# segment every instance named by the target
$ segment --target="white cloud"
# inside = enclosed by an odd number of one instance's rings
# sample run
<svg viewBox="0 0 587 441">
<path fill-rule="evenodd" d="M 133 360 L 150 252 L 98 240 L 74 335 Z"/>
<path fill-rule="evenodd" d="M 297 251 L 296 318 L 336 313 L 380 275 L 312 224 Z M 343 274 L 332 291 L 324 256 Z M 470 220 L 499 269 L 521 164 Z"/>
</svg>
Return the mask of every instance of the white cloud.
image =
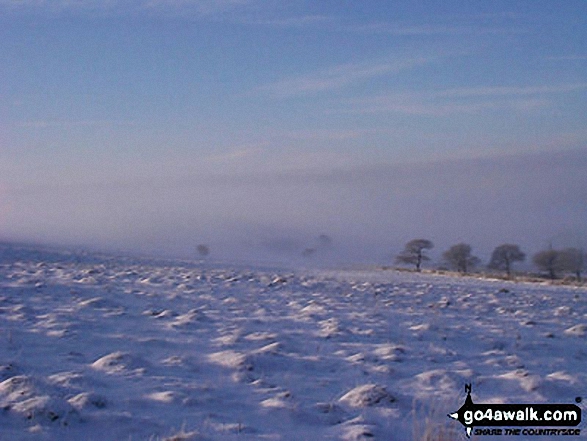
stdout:
<svg viewBox="0 0 587 441">
<path fill-rule="evenodd" d="M 4 6 L 13 7 L 28 7 L 43 6 L 47 3 L 46 0 L 0 0 L 0 5 Z"/>
<path fill-rule="evenodd" d="M 237 7 L 247 6 L 255 2 L 252 0 L 148 0 L 143 3 L 143 7 L 147 9 L 155 9 L 167 11 L 172 11 L 176 12 L 181 11 L 193 11 L 203 15 L 210 15 L 218 13 L 222 13 Z"/>
<path fill-rule="evenodd" d="M 16 8 L 44 8 L 53 10 L 66 9 L 80 9 L 111 8 L 121 4 L 121 2 L 117 0 L 55 0 L 51 1 L 47 0 L 0 0 L 0 5 Z"/>
<path fill-rule="evenodd" d="M 239 146 L 231 149 L 222 153 L 213 154 L 203 158 L 203 162 L 233 162 L 242 160 L 260 155 L 264 152 L 268 144 L 269 143 L 263 142 L 264 143 Z"/>
<path fill-rule="evenodd" d="M 587 83 L 572 83 L 570 84 L 549 85 L 541 86 L 498 87 L 486 87 L 460 88 L 450 89 L 436 93 L 437 97 L 470 97 L 493 96 L 505 96 L 536 95 L 571 92 L 583 90 L 587 90 Z"/>
<path fill-rule="evenodd" d="M 275 97 L 288 97 L 292 96 L 317 93 L 342 88 L 351 84 L 367 80 L 375 77 L 387 75 L 410 69 L 420 65 L 429 63 L 433 59 L 422 57 L 418 57 L 409 59 L 396 61 L 391 60 L 368 64 L 344 64 L 310 74 L 284 80 L 263 86 L 257 89 Z"/>
<path fill-rule="evenodd" d="M 500 87 L 486 87 L 456 88 L 436 91 L 424 92 L 392 93 L 351 100 L 347 101 L 339 112 L 346 113 L 398 113 L 412 115 L 447 116 L 457 114 L 476 114 L 490 110 L 511 110 L 521 112 L 528 112 L 550 106 L 553 100 L 553 95 L 587 90 L 587 83 L 573 83 L 567 84 L 536 86 Z"/>
<path fill-rule="evenodd" d="M 309 140 L 316 141 L 314 140 L 325 141 L 341 141 L 360 138 L 375 132 L 372 130 L 332 130 L 325 129 L 321 130 L 301 130 L 282 133 L 279 136 L 295 140 Z"/>
<path fill-rule="evenodd" d="M 410 21 L 380 21 L 357 25 L 348 28 L 355 31 L 364 33 L 411 37 L 424 37 L 455 36 L 459 37 L 479 35 L 501 35 L 522 34 L 528 31 L 520 22 L 527 23 L 527 15 L 505 11 L 494 12 L 466 13 L 459 13 L 454 9 L 451 13 L 438 13 L 431 17 L 417 19 Z"/>
<path fill-rule="evenodd" d="M 81 127 L 100 127 L 123 126 L 131 126 L 136 125 L 136 123 L 127 121 L 103 120 L 32 120 L 16 123 L 15 127 L 19 128 L 34 129 L 70 128 Z"/>
<path fill-rule="evenodd" d="M 365 25 L 357 26 L 353 28 L 356 31 L 371 33 L 377 33 L 401 36 L 433 35 L 446 34 L 456 34 L 469 33 L 471 29 L 456 26 L 440 25 L 408 25 L 385 23 L 373 23 Z"/>
<path fill-rule="evenodd" d="M 296 16 L 281 18 L 258 19 L 250 22 L 250 24 L 254 24 L 281 27 L 302 27 L 313 26 L 336 23 L 336 18 L 324 15 L 304 15 L 302 16 Z"/>
<path fill-rule="evenodd" d="M 346 109 L 341 111 L 344 113 L 397 113 L 409 115 L 430 116 L 446 116 L 456 114 L 472 114 L 481 112 L 487 110 L 503 107 L 505 103 L 493 102 L 463 103 L 448 102 L 444 103 L 437 103 L 424 100 L 414 96 L 401 95 L 399 96 L 387 96 L 369 100 L 361 100 L 352 104 Z"/>
<path fill-rule="evenodd" d="M 119 0 L 6 0 L 0 0 L 0 7 L 4 6 L 14 10 L 31 10 L 66 11 L 70 10 L 79 11 L 109 11 L 115 13 L 131 11 L 141 11 L 156 12 L 164 14 L 177 14 L 192 13 L 200 15 L 210 15 L 226 12 L 236 8 L 252 5 L 260 0 L 129 0 L 125 1 Z"/>
<path fill-rule="evenodd" d="M 560 55 L 562 56 L 557 56 L 547 57 L 546 60 L 553 61 L 587 61 L 587 55 L 563 55 L 565 56 Z"/>
</svg>

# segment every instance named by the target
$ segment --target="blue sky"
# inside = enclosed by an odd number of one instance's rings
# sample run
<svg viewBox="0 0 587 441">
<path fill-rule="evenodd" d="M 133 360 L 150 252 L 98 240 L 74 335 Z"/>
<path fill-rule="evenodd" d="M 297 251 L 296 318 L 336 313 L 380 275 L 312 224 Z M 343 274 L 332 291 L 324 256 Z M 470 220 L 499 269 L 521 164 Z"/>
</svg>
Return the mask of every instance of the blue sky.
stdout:
<svg viewBox="0 0 587 441">
<path fill-rule="evenodd" d="M 73 196 L 64 189 L 118 182 L 122 192 L 135 185 L 196 176 L 259 176 L 286 173 L 325 173 L 377 166 L 530 154 L 587 148 L 587 4 L 584 0 L 548 1 L 440 1 L 436 2 L 376 1 L 167 0 L 122 1 L 108 0 L 0 0 L 0 203 L 4 197 L 4 228 L 7 236 L 26 236 L 42 230 L 36 237 L 58 237 L 59 215 L 55 214 L 55 229 L 46 231 L 36 225 L 21 231 L 24 194 L 58 186 L 62 201 Z M 79 200 L 74 211 L 113 213 Z M 76 239 L 98 235 L 81 229 Z M 31 210 L 28 215 L 37 219 L 45 214 Z M 144 207 L 152 204 L 147 195 L 142 195 Z M 275 217 L 273 224 L 284 224 L 283 219 Z"/>
</svg>

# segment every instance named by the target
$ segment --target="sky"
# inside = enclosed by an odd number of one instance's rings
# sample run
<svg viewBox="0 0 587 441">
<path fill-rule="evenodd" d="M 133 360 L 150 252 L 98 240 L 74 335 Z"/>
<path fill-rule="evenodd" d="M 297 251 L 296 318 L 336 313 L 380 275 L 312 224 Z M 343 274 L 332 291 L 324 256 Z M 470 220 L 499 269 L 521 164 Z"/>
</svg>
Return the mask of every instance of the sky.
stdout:
<svg viewBox="0 0 587 441">
<path fill-rule="evenodd" d="M 198 243 L 206 243 L 218 259 L 299 257 L 304 249 L 320 249 L 320 234 L 332 237 L 331 249 L 318 252 L 342 260 L 387 262 L 412 237 L 428 237 L 437 244 L 437 252 L 456 241 L 467 241 L 484 257 L 495 246 L 506 241 L 520 243 L 530 252 L 549 246 L 587 246 L 587 33 L 587 4 L 584 0 L 548 1 L 414 1 L 141 0 L 0 0 L 0 239 L 80 245 L 191 257 Z"/>
</svg>

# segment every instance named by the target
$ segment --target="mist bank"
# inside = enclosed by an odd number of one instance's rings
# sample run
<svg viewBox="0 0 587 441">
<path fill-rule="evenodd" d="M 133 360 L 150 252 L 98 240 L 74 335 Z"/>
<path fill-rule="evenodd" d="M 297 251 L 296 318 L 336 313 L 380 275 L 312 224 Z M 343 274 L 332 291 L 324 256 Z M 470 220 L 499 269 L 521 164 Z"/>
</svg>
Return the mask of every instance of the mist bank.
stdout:
<svg viewBox="0 0 587 441">
<path fill-rule="evenodd" d="M 211 252 L 207 258 L 221 261 L 323 264 L 354 263 L 390 263 L 406 242 L 417 237 L 428 238 L 436 244 L 431 254 L 433 260 L 452 244 L 465 241 L 473 245 L 473 252 L 485 261 L 495 246 L 504 243 L 517 243 L 529 254 L 552 245 L 556 247 L 570 246 L 587 248 L 587 148 L 570 151 L 399 165 L 381 165 L 341 170 L 224 174 L 213 170 L 180 176 L 172 175 L 152 178 L 21 187 L 5 185 L 0 196 L 0 239 L 65 245 L 86 246 L 109 251 L 121 251 L 169 257 L 198 258 L 197 244 L 206 244 Z"/>
</svg>

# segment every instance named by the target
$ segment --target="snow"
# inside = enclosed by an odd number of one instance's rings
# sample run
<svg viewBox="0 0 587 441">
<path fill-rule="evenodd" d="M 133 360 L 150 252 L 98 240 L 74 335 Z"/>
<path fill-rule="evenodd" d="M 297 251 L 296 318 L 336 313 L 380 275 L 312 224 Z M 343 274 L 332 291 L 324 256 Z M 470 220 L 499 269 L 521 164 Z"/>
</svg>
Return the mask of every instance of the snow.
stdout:
<svg viewBox="0 0 587 441">
<path fill-rule="evenodd" d="M 0 440 L 178 440 L 423 439 L 431 433 L 443 433 L 451 439 L 464 439 L 463 427 L 446 417 L 464 403 L 464 384 L 472 383 L 475 403 L 572 403 L 587 390 L 587 292 L 584 288 L 372 270 L 281 270 L 258 268 L 204 266 L 189 262 L 159 261 L 2 245 L 0 252 Z"/>
</svg>

